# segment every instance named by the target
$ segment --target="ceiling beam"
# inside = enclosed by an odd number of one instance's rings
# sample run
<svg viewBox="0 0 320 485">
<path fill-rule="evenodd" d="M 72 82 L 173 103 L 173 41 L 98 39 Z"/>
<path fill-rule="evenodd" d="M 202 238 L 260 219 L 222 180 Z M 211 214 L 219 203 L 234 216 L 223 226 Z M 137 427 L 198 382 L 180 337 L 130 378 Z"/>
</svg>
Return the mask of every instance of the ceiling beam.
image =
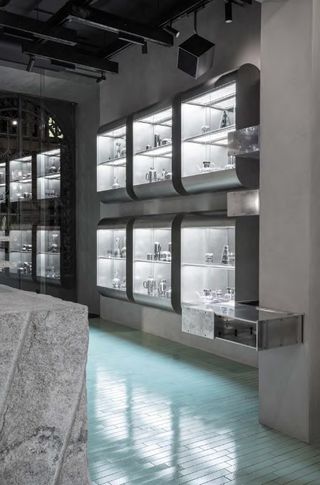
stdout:
<svg viewBox="0 0 320 485">
<path fill-rule="evenodd" d="M 126 34 L 165 46 L 173 46 L 173 36 L 160 27 L 154 27 L 138 22 L 134 21 L 90 7 L 80 7 L 72 4 L 69 16 L 68 17 L 77 22 L 88 26 L 122 35 Z"/>
<path fill-rule="evenodd" d="M 77 45 L 77 36 L 75 31 L 61 27 L 53 27 L 49 30 L 46 23 L 27 17 L 14 14 L 1 10 L 0 11 L 0 26 L 6 28 L 14 29 L 16 31 L 30 34 L 38 38 L 71 46 Z"/>
<path fill-rule="evenodd" d="M 29 42 L 22 43 L 22 49 L 23 53 L 36 57 L 53 60 L 75 65 L 79 67 L 92 69 L 100 71 L 107 71 L 113 73 L 118 73 L 118 63 L 105 59 L 96 57 L 90 54 L 85 53 L 77 48 L 73 48 L 68 46 L 60 46 L 51 42 L 46 42 L 45 44 Z"/>
</svg>

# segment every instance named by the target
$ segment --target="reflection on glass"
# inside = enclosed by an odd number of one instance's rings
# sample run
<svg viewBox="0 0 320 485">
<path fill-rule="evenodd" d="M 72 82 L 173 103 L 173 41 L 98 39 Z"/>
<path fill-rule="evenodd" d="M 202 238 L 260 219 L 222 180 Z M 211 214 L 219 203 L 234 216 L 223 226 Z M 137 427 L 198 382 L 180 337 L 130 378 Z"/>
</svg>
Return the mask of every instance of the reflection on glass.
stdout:
<svg viewBox="0 0 320 485">
<path fill-rule="evenodd" d="M 9 256 L 10 266 L 9 272 L 17 275 L 22 278 L 32 278 L 32 231 L 30 227 L 29 229 L 25 228 L 27 229 L 11 230 L 10 231 Z"/>
<path fill-rule="evenodd" d="M 124 227 L 123 229 L 99 229 L 97 235 L 97 253 L 98 257 L 97 266 L 97 285 L 101 287 L 122 291 L 126 291 L 126 231 Z"/>
<path fill-rule="evenodd" d="M 61 162 L 60 149 L 56 149 L 38 154 L 37 157 L 37 199 L 49 199 L 56 198 L 60 197 L 61 181 Z"/>
<path fill-rule="evenodd" d="M 27 156 L 22 158 L 21 158 L 10 161 L 10 202 L 23 201 L 32 199 L 32 156 Z"/>
<path fill-rule="evenodd" d="M 119 128 L 111 130 L 99 135 L 97 139 L 97 153 L 98 157 L 97 176 L 97 191 L 114 190 L 120 188 L 124 188 L 126 185 L 126 126 L 122 124 Z"/>
<path fill-rule="evenodd" d="M 60 252 L 61 248 L 60 235 L 60 229 L 56 227 L 45 227 L 37 229 L 37 273 L 36 271 L 37 276 L 46 279 L 60 281 L 60 263 L 61 257 Z"/>
<path fill-rule="evenodd" d="M 4 163 L 0 163 L 0 204 L 2 204 L 6 202 L 6 164 Z"/>
<path fill-rule="evenodd" d="M 163 182 L 172 178 L 172 109 L 169 108 L 135 120 L 133 126 L 133 142 L 134 160 L 133 158 L 134 185 L 139 185 L 148 183 Z"/>
<path fill-rule="evenodd" d="M 231 83 L 201 95 L 188 100 L 182 103 L 181 111 L 182 121 L 182 177 L 185 177 L 235 168 L 235 157 L 230 156 L 228 152 L 228 134 L 235 130 L 236 83 Z"/>
</svg>

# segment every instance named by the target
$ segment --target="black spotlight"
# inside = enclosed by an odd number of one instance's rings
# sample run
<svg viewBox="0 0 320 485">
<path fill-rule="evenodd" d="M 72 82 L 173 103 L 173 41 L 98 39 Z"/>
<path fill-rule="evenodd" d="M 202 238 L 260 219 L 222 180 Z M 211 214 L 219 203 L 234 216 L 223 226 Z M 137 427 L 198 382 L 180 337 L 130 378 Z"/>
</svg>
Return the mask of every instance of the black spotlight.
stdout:
<svg viewBox="0 0 320 485">
<path fill-rule="evenodd" d="M 148 54 L 148 45 L 146 41 L 142 46 L 141 51 L 142 49 L 142 54 Z"/>
<path fill-rule="evenodd" d="M 232 23 L 233 18 L 232 15 L 232 0 L 226 0 L 225 3 L 225 23 Z"/>
</svg>

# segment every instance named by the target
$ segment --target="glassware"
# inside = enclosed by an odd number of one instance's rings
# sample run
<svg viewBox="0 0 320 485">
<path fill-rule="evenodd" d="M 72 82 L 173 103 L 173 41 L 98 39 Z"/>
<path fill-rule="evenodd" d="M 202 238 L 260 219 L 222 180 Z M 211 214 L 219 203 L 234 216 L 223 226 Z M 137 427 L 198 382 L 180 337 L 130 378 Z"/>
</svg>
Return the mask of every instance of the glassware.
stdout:
<svg viewBox="0 0 320 485">
<path fill-rule="evenodd" d="M 226 128 L 227 127 L 231 125 L 231 121 L 228 113 L 225 109 L 222 114 L 222 115 L 220 123 L 220 129 Z"/>
<path fill-rule="evenodd" d="M 145 174 L 145 178 L 149 183 L 156 182 L 158 180 L 157 173 L 156 169 L 151 167 L 147 173 Z"/>
<path fill-rule="evenodd" d="M 118 237 L 115 238 L 114 253 L 114 257 L 118 257 L 117 258 L 121 257 L 120 240 L 120 238 Z"/>
<path fill-rule="evenodd" d="M 165 297 L 166 295 L 167 286 L 167 282 L 166 279 L 161 279 L 158 286 L 158 293 L 160 297 Z"/>
<path fill-rule="evenodd" d="M 221 259 L 221 263 L 222 265 L 226 265 L 230 264 L 229 259 L 229 245 L 224 245 L 224 247 Z"/>
<path fill-rule="evenodd" d="M 115 289 L 120 289 L 121 287 L 121 281 L 119 277 L 117 272 L 116 272 L 112 280 L 112 287 Z"/>
<path fill-rule="evenodd" d="M 156 281 L 154 278 L 150 277 L 145 281 L 143 283 L 143 287 L 146 289 L 149 296 L 154 296 L 156 290 L 157 284 L 156 286 Z"/>
<path fill-rule="evenodd" d="M 158 242 L 154 242 L 154 260 L 160 260 L 161 246 L 162 245 Z"/>
<path fill-rule="evenodd" d="M 212 253 L 206 253 L 205 256 L 205 262 L 208 263 L 213 263 L 214 261 L 214 254 Z"/>
<path fill-rule="evenodd" d="M 115 175 L 113 179 L 112 189 L 116 189 L 120 188 L 120 186 L 118 178 Z"/>
</svg>

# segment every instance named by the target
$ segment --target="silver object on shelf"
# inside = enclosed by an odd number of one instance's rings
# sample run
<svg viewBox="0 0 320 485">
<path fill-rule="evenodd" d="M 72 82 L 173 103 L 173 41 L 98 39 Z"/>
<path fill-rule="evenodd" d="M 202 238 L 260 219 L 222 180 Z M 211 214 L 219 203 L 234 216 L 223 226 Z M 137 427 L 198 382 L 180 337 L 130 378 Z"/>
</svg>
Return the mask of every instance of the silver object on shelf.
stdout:
<svg viewBox="0 0 320 485">
<path fill-rule="evenodd" d="M 229 265 L 230 264 L 229 255 L 229 245 L 224 245 L 223 251 L 221 259 L 221 264 L 225 265 Z"/>
<path fill-rule="evenodd" d="M 161 248 L 161 244 L 158 242 L 154 242 L 154 260 L 160 261 L 158 260 L 160 260 Z"/>
<path fill-rule="evenodd" d="M 145 174 L 145 178 L 149 183 L 156 182 L 158 178 L 156 169 L 151 167 L 147 173 Z"/>
<path fill-rule="evenodd" d="M 157 289 L 157 284 L 155 279 L 151 277 L 150 277 L 145 281 L 143 283 L 143 287 L 146 289 L 149 296 L 154 296 Z"/>
</svg>

